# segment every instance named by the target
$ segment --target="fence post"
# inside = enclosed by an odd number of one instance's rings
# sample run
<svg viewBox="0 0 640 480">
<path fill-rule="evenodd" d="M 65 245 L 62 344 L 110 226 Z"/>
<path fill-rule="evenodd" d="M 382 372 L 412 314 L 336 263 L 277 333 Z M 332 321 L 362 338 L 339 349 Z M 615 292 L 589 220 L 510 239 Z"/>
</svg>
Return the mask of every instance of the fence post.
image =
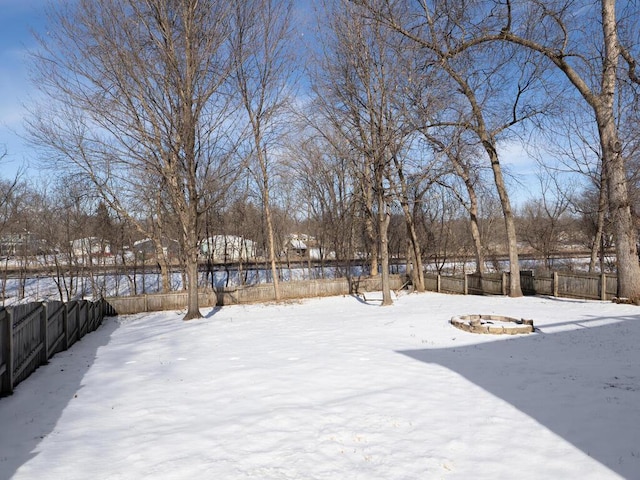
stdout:
<svg viewBox="0 0 640 480">
<path fill-rule="evenodd" d="M 48 332 L 48 308 L 46 302 L 42 302 L 41 307 L 40 318 L 41 326 L 40 330 L 41 334 L 42 351 L 40 364 L 44 365 L 48 364 L 49 355 Z"/>
<path fill-rule="evenodd" d="M 103 309 L 103 304 L 101 299 L 96 302 L 95 303 L 95 326 L 94 330 L 98 328 L 102 323 L 103 313 L 102 315 Z"/>
<path fill-rule="evenodd" d="M 64 350 L 67 350 L 69 347 L 69 329 L 68 306 L 68 302 L 64 302 L 63 307 L 63 321 L 64 343 Z"/>
<path fill-rule="evenodd" d="M 4 316 L 5 320 L 4 341 L 2 347 L 2 351 L 5 356 L 5 360 L 6 370 L 0 380 L 0 394 L 4 395 L 13 394 L 14 378 L 13 376 L 14 372 L 13 358 L 14 358 L 13 352 L 14 348 L 13 343 L 13 309 L 9 308 L 4 310 L 5 314 Z"/>
<path fill-rule="evenodd" d="M 552 285 L 553 295 L 554 297 L 558 297 L 558 272 L 554 270 L 553 275 Z"/>
<path fill-rule="evenodd" d="M 607 296 L 606 287 L 607 286 L 606 275 L 605 273 L 601 273 L 600 290 L 601 288 L 601 298 L 602 302 L 607 300 Z"/>
<path fill-rule="evenodd" d="M 501 284 L 502 294 L 503 296 L 507 296 L 508 293 L 507 288 L 507 276 L 506 272 L 502 272 L 501 275 Z"/>
</svg>

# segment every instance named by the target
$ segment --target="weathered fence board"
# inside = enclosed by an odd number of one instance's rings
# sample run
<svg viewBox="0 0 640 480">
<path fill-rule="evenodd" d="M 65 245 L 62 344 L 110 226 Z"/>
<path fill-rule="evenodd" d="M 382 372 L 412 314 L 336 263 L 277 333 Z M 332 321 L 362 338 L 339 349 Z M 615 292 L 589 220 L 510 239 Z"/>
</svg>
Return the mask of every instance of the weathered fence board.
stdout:
<svg viewBox="0 0 640 480">
<path fill-rule="evenodd" d="M 48 349 L 49 355 L 53 355 L 65 349 L 65 341 L 66 330 L 65 313 L 66 311 L 64 303 L 59 301 L 49 301 L 45 306 L 47 313 L 47 319 Z"/>
<path fill-rule="evenodd" d="M 533 279 L 531 282 L 533 287 L 530 293 L 522 292 L 526 295 L 553 295 L 553 276 L 548 277 L 529 277 Z"/>
<path fill-rule="evenodd" d="M 465 285 L 466 285 L 464 276 L 460 277 L 456 277 L 440 276 L 440 291 L 447 293 L 458 293 L 462 294 L 466 293 L 465 290 Z"/>
<path fill-rule="evenodd" d="M 67 348 L 78 340 L 79 336 L 79 323 L 78 319 L 79 313 L 79 306 L 77 301 L 72 301 L 67 304 L 67 319 L 68 325 L 67 329 L 68 333 L 68 342 Z"/>
<path fill-rule="evenodd" d="M 2 337 L 0 343 L 1 352 L 0 357 L 0 395 L 4 392 L 8 393 L 12 393 L 14 384 L 13 371 L 13 319 L 12 310 L 3 309 L 0 310 L 0 330 Z"/>
<path fill-rule="evenodd" d="M 471 274 L 467 276 L 467 290 L 469 294 L 486 295 L 484 294 L 495 295 L 501 295 L 503 292 L 503 279 L 502 274 L 491 274 L 480 277 L 478 274 Z"/>
<path fill-rule="evenodd" d="M 30 303 L 14 307 L 14 322 L 13 326 L 14 344 L 13 356 L 14 368 L 14 382 L 17 384 L 32 373 L 39 365 L 41 361 L 39 356 L 44 347 L 43 336 L 45 332 L 41 320 L 41 314 L 43 307 L 41 303 Z"/>
<path fill-rule="evenodd" d="M 87 301 L 79 300 L 78 303 L 79 304 L 78 309 L 79 309 L 78 316 L 78 323 L 79 321 L 78 330 L 79 328 L 78 340 L 86 334 L 88 330 Z"/>
</svg>

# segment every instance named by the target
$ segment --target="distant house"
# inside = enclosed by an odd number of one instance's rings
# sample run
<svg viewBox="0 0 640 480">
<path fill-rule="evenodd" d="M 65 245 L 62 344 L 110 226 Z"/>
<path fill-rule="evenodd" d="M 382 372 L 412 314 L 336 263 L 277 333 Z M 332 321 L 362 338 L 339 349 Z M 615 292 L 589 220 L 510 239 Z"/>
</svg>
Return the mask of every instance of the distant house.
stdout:
<svg viewBox="0 0 640 480">
<path fill-rule="evenodd" d="M 23 247 L 28 241 L 28 234 L 24 233 L 19 233 L 17 234 L 11 234 L 3 235 L 0 239 L 0 256 L 14 256 L 18 254 L 18 252 L 24 249 Z"/>
<path fill-rule="evenodd" d="M 73 254 L 77 257 L 87 258 L 90 257 L 111 256 L 111 248 L 108 242 L 105 241 L 96 237 L 87 237 L 71 241 L 71 247 Z"/>
<path fill-rule="evenodd" d="M 133 247 L 133 252 L 137 258 L 146 259 L 150 259 L 156 257 L 156 247 L 155 243 L 152 239 L 146 238 L 134 242 Z M 168 258 L 174 257 L 180 254 L 180 244 L 175 240 L 167 238 L 163 238 L 161 242 L 162 243 L 163 255 Z"/>
<path fill-rule="evenodd" d="M 306 234 L 289 234 L 285 244 L 285 250 L 287 255 L 310 259 L 312 260 L 333 259 L 335 258 L 335 252 L 329 252 L 319 244 L 314 237 Z"/>
<path fill-rule="evenodd" d="M 291 237 L 293 238 L 289 238 L 285 246 L 286 249 L 289 255 L 296 255 L 302 257 L 306 257 L 308 249 L 307 245 L 305 241 L 301 239 L 296 237 Z"/>
<path fill-rule="evenodd" d="M 200 251 L 202 255 L 216 262 L 234 262 L 252 260 L 256 258 L 257 254 L 256 242 L 240 236 L 230 235 L 214 235 L 202 241 L 200 245 Z"/>
<path fill-rule="evenodd" d="M 320 260 L 335 259 L 336 257 L 335 252 L 331 251 L 327 251 L 326 249 L 319 247 L 311 247 L 307 249 L 308 257 L 312 260 Z"/>
<path fill-rule="evenodd" d="M 0 257 L 7 257 L 38 254 L 46 251 L 46 245 L 44 241 L 33 234 L 27 231 L 19 233 L 11 233 L 3 235 L 0 239 Z"/>
</svg>

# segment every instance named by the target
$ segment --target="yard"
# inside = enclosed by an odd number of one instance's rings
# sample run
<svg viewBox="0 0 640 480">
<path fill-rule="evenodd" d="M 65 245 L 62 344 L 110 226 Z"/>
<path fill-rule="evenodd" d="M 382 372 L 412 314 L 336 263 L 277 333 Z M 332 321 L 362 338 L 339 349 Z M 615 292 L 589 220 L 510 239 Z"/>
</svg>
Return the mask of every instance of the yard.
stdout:
<svg viewBox="0 0 640 480">
<path fill-rule="evenodd" d="M 540 297 L 523 298 L 460 296 L 426 293 L 400 296 L 390 308 L 349 296 L 307 300 L 283 304 L 235 306 L 203 311 L 205 319 L 183 323 L 181 311 L 108 318 L 99 329 L 37 370 L 9 397 L 0 399 L 0 479 L 356 479 L 639 478 L 640 463 L 640 308 L 630 305 Z M 448 322 L 454 314 L 503 315 L 534 320 L 536 332 L 528 335 L 479 335 L 458 330 Z"/>
</svg>

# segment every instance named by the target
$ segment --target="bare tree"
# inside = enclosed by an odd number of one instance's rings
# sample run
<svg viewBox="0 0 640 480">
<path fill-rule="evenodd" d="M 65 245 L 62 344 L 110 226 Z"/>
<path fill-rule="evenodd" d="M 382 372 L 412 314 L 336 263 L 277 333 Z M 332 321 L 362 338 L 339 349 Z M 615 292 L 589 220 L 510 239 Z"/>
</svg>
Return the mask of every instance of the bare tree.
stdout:
<svg viewBox="0 0 640 480">
<path fill-rule="evenodd" d="M 479 191 L 481 187 L 481 170 L 478 158 L 477 145 L 469 144 L 464 141 L 465 132 L 459 128 L 452 131 L 448 140 L 441 139 L 435 134 L 424 128 L 423 133 L 428 141 L 440 156 L 444 156 L 455 174 L 463 184 L 464 189 L 461 191 L 455 180 L 450 182 L 445 178 L 437 180 L 441 185 L 451 189 L 453 194 L 467 211 L 469 215 L 469 229 L 471 234 L 475 255 L 476 273 L 481 276 L 485 274 L 486 267 L 485 250 L 480 225 L 480 212 Z"/>
<path fill-rule="evenodd" d="M 401 52 L 394 49 L 390 38 L 391 32 L 383 28 L 377 20 L 365 18 L 360 8 L 345 0 L 335 2 L 329 13 L 332 18 L 330 22 L 331 39 L 327 41 L 324 80 L 326 111 L 327 115 L 348 142 L 359 164 L 361 196 L 364 206 L 375 220 L 375 237 L 380 255 L 384 306 L 392 303 L 389 284 L 389 255 L 387 231 L 391 216 L 392 193 L 388 184 L 389 170 L 394 158 L 403 155 L 408 133 L 402 120 L 403 109 L 399 107 L 398 77 L 404 75 Z M 378 262 L 375 256 L 371 262 Z"/>
<path fill-rule="evenodd" d="M 0 235 L 4 234 L 4 229 L 9 219 L 11 209 L 10 205 L 15 192 L 19 185 L 20 176 L 18 172 L 12 179 L 0 179 Z M 0 162 L 5 158 L 7 153 L 5 148 L 0 146 Z"/>
<path fill-rule="evenodd" d="M 230 3 L 216 0 L 129 0 L 118 2 L 103 0 L 83 0 L 53 10 L 47 37 L 41 39 L 42 50 L 36 57 L 40 86 L 49 102 L 34 113 L 30 123 L 33 141 L 49 148 L 56 165 L 79 172 L 91 179 L 109 208 L 136 222 L 135 209 L 151 180 L 162 193 L 165 207 L 178 223 L 188 282 L 188 299 L 185 320 L 200 317 L 198 305 L 198 257 L 201 217 L 207 208 L 203 193 L 208 178 L 216 176 L 220 188 L 239 170 L 233 165 L 233 111 L 229 89 L 229 77 L 233 67 L 228 49 Z"/>
<path fill-rule="evenodd" d="M 317 133 L 301 139 L 292 145 L 292 150 L 289 155 L 290 159 L 291 176 L 295 181 L 297 197 L 301 199 L 306 222 L 310 231 L 316 235 L 323 249 L 321 261 L 333 254 L 336 259 L 347 264 L 346 276 L 351 274 L 349 266 L 360 246 L 356 242 L 356 233 L 359 225 L 356 218 L 355 183 L 352 160 L 346 154 L 348 150 L 346 141 L 330 126 L 321 122 L 313 131 Z M 312 117 L 305 120 L 313 122 Z"/>
<path fill-rule="evenodd" d="M 598 130 L 604 175 L 608 188 L 608 206 L 615 230 L 618 285 L 618 295 L 636 302 L 640 301 L 640 265 L 638 261 L 637 234 L 630 205 L 627 173 L 617 118 L 616 93 L 619 87 L 621 70 L 631 84 L 640 85 L 640 77 L 637 64 L 637 23 L 639 15 L 637 5 L 630 2 L 617 11 L 617 0 L 602 0 L 585 5 L 563 0 L 557 1 L 536 0 L 521 4 L 508 0 L 500 5 L 496 5 L 485 19 L 484 28 L 479 28 L 456 46 L 454 51 L 461 51 L 482 43 L 508 42 L 537 53 L 557 68 L 578 95 L 590 107 Z"/>
<path fill-rule="evenodd" d="M 272 208 L 272 166 L 278 145 L 283 133 L 285 109 L 288 107 L 294 63 L 290 51 L 292 43 L 291 16 L 292 2 L 279 0 L 250 0 L 236 3 L 234 9 L 235 24 L 231 38 L 231 48 L 234 66 L 234 76 L 239 94 L 249 125 L 250 135 L 251 155 L 255 160 L 256 170 L 252 169 L 260 194 L 264 211 L 268 244 L 268 256 L 270 262 L 276 302 L 280 300 L 280 292 L 276 261 L 276 249 Z"/>
<path fill-rule="evenodd" d="M 378 20 L 394 31 L 398 32 L 420 52 L 424 57 L 418 68 L 423 70 L 438 69 L 447 75 L 443 79 L 450 85 L 448 94 L 452 101 L 441 113 L 428 112 L 423 121 L 425 128 L 458 127 L 472 132 L 488 158 L 503 212 L 511 272 L 509 294 L 513 296 L 521 296 L 517 240 L 514 216 L 498 152 L 499 143 L 513 126 L 538 114 L 544 107 L 534 108 L 528 98 L 534 96 L 541 65 L 532 61 L 531 56 L 519 58 L 512 49 L 491 49 L 480 44 L 466 42 L 466 38 L 473 32 L 481 32 L 489 27 L 478 20 L 485 11 L 483 4 L 468 4 L 463 8 L 456 2 L 431 3 L 427 2 L 395 2 L 387 0 L 353 0 L 358 4 L 365 6 L 369 16 Z"/>
<path fill-rule="evenodd" d="M 537 254 L 542 255 L 547 270 L 553 270 L 553 254 L 557 254 L 562 242 L 562 236 L 567 234 L 563 229 L 563 219 L 572 201 L 571 187 L 566 185 L 560 186 L 557 181 L 542 169 L 537 176 L 540 184 L 541 198 L 530 201 L 524 204 L 520 216 L 522 237 Z"/>
</svg>

